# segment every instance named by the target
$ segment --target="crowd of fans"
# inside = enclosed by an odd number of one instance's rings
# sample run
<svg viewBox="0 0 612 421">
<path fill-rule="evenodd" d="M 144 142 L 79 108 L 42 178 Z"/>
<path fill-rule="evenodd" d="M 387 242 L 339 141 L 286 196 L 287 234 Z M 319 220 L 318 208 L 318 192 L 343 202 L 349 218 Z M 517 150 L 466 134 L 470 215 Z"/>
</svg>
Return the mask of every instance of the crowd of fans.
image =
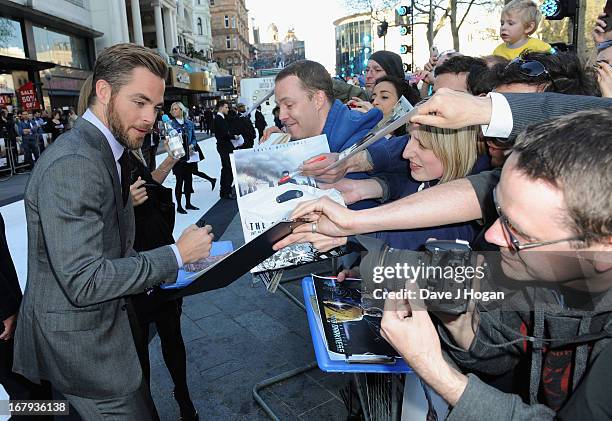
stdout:
<svg viewBox="0 0 612 421">
<path fill-rule="evenodd" d="M 486 253 L 496 280 L 504 279 L 529 304 L 490 309 L 473 298 L 467 312 L 459 316 L 425 310 L 420 300 L 386 300 L 381 334 L 404 358 L 420 378 L 448 404 L 447 419 L 609 419 L 612 407 L 599 391 L 611 384 L 603 373 L 612 365 L 612 346 L 610 330 L 612 207 L 610 200 L 612 153 L 609 131 L 612 120 L 609 54 L 612 37 L 600 15 L 593 33 L 597 46 L 597 64 L 585 65 L 574 52 L 562 52 L 528 36 L 536 30 L 540 15 L 532 1 L 514 0 L 503 9 L 501 31 L 503 43 L 492 56 L 469 57 L 457 52 L 432 55 L 423 72 L 409 77 L 394 74 L 399 57 L 382 51 L 368 63 L 364 95 L 351 96 L 344 115 L 334 112 L 346 95 L 325 96 L 329 91 L 342 92 L 331 79 L 326 84 L 311 75 L 318 72 L 316 63 L 294 64 L 279 74 L 275 83 L 280 120 L 295 139 L 327 133 L 332 153 L 313 157 L 302 164 L 302 172 L 342 192 L 348 209 L 326 198 L 300 204 L 291 217 L 311 220 L 275 246 L 277 250 L 295 242 L 310 242 L 321 252 L 355 241 L 354 234 L 367 234 L 382 240 L 380 250 L 419 250 L 430 239 L 467 241 L 474 250 Z M 339 158 L 334 128 L 351 121 L 354 134 L 365 127 L 359 124 L 369 116 L 376 123 L 402 95 L 418 106 L 418 115 L 412 118 L 406 132 L 394 134 L 330 168 Z M 349 266 L 338 274 L 338 280 L 358 275 L 363 266 Z M 302 120 L 308 114 L 324 117 Z"/>
<path fill-rule="evenodd" d="M 32 168 L 42 151 L 63 133 L 71 128 L 77 116 L 73 108 L 67 110 L 57 109 L 51 111 L 35 109 L 30 111 L 14 108 L 10 109 L 0 109 L 0 138 L 4 138 L 7 151 L 17 163 L 17 145 L 24 155 L 25 171 Z"/>
</svg>

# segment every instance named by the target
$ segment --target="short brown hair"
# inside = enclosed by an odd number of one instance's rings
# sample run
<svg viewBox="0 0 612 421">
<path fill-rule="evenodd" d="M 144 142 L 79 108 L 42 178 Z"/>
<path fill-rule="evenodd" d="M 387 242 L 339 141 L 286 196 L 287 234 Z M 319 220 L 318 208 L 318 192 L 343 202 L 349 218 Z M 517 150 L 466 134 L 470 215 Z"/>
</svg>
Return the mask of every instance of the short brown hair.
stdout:
<svg viewBox="0 0 612 421">
<path fill-rule="evenodd" d="M 540 124 L 530 126 L 518 136 L 513 150 L 518 154 L 517 169 L 531 179 L 544 181 L 563 192 L 568 212 L 566 223 L 568 227 L 577 234 L 584 237 L 587 244 L 594 243 L 612 235 L 612 200 L 610 194 L 610 185 L 612 185 L 612 143 L 609 138 L 612 109 L 594 109 L 582 111 Z"/>
<path fill-rule="evenodd" d="M 275 83 L 289 76 L 296 76 L 300 81 L 303 89 L 308 92 L 310 99 L 319 90 L 323 91 L 330 103 L 334 101 L 333 86 L 331 77 L 325 68 L 320 63 L 308 60 L 300 60 L 290 65 L 279 72 L 275 79 Z"/>
<path fill-rule="evenodd" d="M 114 94 L 123 86 L 129 82 L 129 76 L 134 69 L 142 66 L 165 81 L 168 73 L 168 66 L 161 56 L 149 48 L 129 43 L 122 43 L 104 49 L 98 57 L 94 67 L 91 94 L 90 93 L 88 104 L 92 104 L 96 96 L 95 86 L 99 80 L 104 80 L 109 83 Z"/>
</svg>

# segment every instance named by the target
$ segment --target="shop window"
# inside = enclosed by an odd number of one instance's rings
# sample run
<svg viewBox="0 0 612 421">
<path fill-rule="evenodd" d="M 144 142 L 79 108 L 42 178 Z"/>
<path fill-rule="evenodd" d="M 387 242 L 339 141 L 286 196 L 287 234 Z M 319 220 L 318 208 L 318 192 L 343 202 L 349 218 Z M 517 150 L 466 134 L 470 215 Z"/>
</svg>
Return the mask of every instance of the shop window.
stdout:
<svg viewBox="0 0 612 421">
<path fill-rule="evenodd" d="M 33 26 L 34 37 L 37 56 L 38 60 L 50 62 L 63 66 L 89 70 L 87 50 L 85 39 L 60 33 L 44 28 Z"/>
<path fill-rule="evenodd" d="M 6 18 L 0 17 L 0 55 L 9 56 L 19 58 L 24 58 L 26 57 L 20 22 Z"/>
</svg>

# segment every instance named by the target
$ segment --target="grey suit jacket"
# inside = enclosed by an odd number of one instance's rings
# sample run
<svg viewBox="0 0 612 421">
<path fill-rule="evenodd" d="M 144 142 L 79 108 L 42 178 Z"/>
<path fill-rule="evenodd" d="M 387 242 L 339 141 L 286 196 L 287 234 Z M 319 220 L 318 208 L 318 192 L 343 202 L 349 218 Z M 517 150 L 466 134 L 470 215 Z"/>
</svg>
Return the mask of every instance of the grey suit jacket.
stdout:
<svg viewBox="0 0 612 421">
<path fill-rule="evenodd" d="M 510 106 L 513 119 L 513 128 L 508 140 L 514 141 L 517 135 L 529 125 L 564 116 L 578 111 L 596 108 L 608 108 L 612 107 L 612 99 L 580 95 L 568 95 L 556 93 L 546 93 L 536 94 L 531 93 L 527 94 L 503 94 Z"/>
<path fill-rule="evenodd" d="M 27 283 L 15 333 L 15 347 L 14 370 L 33 381 L 48 380 L 61 392 L 88 398 L 98 399 L 115 397 L 135 391 L 141 384 L 142 374 L 125 308 L 125 296 L 141 292 L 147 288 L 176 278 L 178 267 L 173 251 L 169 246 L 138 254 L 133 251 L 134 217 L 131 199 L 123 206 L 120 183 L 113 154 L 105 137 L 94 125 L 83 119 L 78 119 L 72 130 L 61 136 L 42 154 L 29 179 L 24 198 L 28 233 L 28 270 Z"/>
</svg>

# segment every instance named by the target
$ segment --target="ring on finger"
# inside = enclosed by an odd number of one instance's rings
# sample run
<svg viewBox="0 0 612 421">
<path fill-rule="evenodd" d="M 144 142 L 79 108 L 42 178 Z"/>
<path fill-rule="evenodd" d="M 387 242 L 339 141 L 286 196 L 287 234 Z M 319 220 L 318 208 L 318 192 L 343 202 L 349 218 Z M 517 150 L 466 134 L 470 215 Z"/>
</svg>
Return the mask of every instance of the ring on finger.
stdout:
<svg viewBox="0 0 612 421">
<path fill-rule="evenodd" d="M 315 222 L 314 221 L 311 225 L 311 233 L 315 234 L 317 230 L 317 223 Z"/>
</svg>

